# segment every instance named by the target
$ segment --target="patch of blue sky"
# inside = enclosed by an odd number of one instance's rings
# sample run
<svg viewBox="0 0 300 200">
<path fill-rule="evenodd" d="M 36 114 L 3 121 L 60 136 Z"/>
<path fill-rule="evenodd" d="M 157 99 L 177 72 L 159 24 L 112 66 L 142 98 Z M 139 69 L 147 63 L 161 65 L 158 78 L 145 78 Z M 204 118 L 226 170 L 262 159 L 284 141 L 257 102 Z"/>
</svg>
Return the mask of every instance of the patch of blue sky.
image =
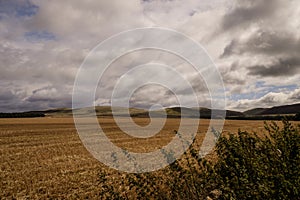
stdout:
<svg viewBox="0 0 300 200">
<path fill-rule="evenodd" d="M 55 40 L 56 38 L 54 34 L 46 31 L 29 31 L 31 32 L 26 32 L 24 36 L 26 40 L 31 41 L 29 42 L 33 42 L 46 41 Z"/>
<path fill-rule="evenodd" d="M 255 99 L 259 98 L 258 95 L 258 93 L 254 92 L 249 92 L 251 93 L 239 94 L 233 94 L 230 96 L 229 97 L 230 100 L 239 101 L 237 100 L 248 99 Z"/>
<path fill-rule="evenodd" d="M 278 86 L 270 85 L 266 85 L 266 86 L 267 89 L 265 89 L 269 92 L 289 92 L 297 89 L 298 87 L 298 85 L 296 84 L 291 84 L 293 85 Z"/>
<path fill-rule="evenodd" d="M 258 99 L 262 97 L 271 92 L 277 93 L 280 92 L 289 92 L 294 90 L 298 88 L 298 87 L 296 84 L 280 86 L 270 85 L 266 85 L 265 82 L 261 81 L 257 82 L 256 82 L 255 86 L 256 86 L 255 92 L 246 93 L 240 94 L 232 94 L 230 97 L 231 100 L 236 100 L 234 101 L 245 99 Z"/>
<path fill-rule="evenodd" d="M 265 81 L 259 81 L 255 83 L 256 88 L 263 87 L 265 85 Z"/>
<path fill-rule="evenodd" d="M 39 7 L 33 4 L 28 0 L 0 0 L 0 19 L 7 17 L 13 17 L 11 16 L 18 17 L 29 17 L 35 15 L 38 11 Z"/>
<path fill-rule="evenodd" d="M 35 15 L 38 11 L 38 7 L 36 5 L 32 4 L 27 4 L 23 7 L 18 7 L 16 10 L 16 15 L 20 17 L 25 16 L 31 16 Z"/>
</svg>

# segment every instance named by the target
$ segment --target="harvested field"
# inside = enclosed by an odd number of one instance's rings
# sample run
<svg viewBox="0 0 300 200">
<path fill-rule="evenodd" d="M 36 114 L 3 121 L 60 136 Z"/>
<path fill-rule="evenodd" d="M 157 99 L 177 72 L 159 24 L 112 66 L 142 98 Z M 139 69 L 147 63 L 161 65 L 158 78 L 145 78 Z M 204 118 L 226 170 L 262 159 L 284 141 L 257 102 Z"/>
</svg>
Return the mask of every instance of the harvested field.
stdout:
<svg viewBox="0 0 300 200">
<path fill-rule="evenodd" d="M 1 154 L 0 161 L 0 197 L 5 198 L 18 198 L 22 199 L 29 198 L 85 198 L 83 197 L 96 198 L 101 193 L 102 187 L 99 183 L 99 172 L 102 170 L 108 170 L 112 175 L 121 176 L 122 174 L 114 170 L 109 169 L 92 157 L 82 144 L 75 129 L 74 123 L 72 118 L 34 118 L 32 119 L 0 119 L 0 150 Z M 112 118 L 101 118 L 100 121 L 109 138 L 117 145 L 132 151 L 149 151 L 167 144 L 171 140 L 178 125 L 180 119 L 168 119 L 163 131 L 162 131 L 154 137 L 147 139 L 137 139 L 121 133 L 120 129 L 116 126 Z M 263 130 L 263 121 L 226 121 L 224 128 L 224 132 L 237 132 L 238 129 L 260 132 Z M 201 120 L 196 141 L 201 143 L 204 134 L 207 130 L 209 120 Z M 138 124 L 144 126 L 150 122 L 147 118 L 137 118 L 133 120 Z"/>
</svg>

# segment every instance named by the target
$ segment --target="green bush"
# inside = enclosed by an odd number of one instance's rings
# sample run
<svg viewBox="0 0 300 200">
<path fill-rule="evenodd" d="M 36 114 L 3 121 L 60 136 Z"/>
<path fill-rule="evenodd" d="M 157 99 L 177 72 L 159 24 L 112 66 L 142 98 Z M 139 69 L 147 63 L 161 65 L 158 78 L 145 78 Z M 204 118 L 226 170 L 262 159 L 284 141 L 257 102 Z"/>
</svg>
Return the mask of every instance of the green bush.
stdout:
<svg viewBox="0 0 300 200">
<path fill-rule="evenodd" d="M 287 121 L 283 121 L 283 127 L 281 130 L 278 125 L 274 123 L 269 125 L 265 124 L 265 127 L 268 132 L 267 136 L 261 137 L 255 134 L 251 134 L 239 130 L 238 135 L 231 135 L 228 137 L 222 137 L 217 144 L 216 149 L 218 156 L 218 160 L 214 167 L 214 176 L 217 176 L 217 188 L 222 191 L 222 199 L 300 199 L 300 138 L 299 131 Z"/>
</svg>

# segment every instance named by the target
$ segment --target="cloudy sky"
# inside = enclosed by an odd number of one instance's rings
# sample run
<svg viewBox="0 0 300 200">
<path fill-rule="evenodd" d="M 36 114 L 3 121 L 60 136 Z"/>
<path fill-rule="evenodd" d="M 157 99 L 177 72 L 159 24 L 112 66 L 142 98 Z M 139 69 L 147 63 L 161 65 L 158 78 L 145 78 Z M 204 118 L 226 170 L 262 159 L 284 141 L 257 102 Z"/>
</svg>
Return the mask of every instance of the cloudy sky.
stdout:
<svg viewBox="0 0 300 200">
<path fill-rule="evenodd" d="M 76 73 L 84 59 L 95 46 L 109 37 L 120 32 L 135 28 L 148 27 L 164 27 L 176 30 L 192 38 L 203 46 L 211 57 L 221 74 L 226 89 L 227 109 L 242 110 L 257 107 L 266 107 L 300 102 L 300 0 L 294 0 L 145 0 L 130 0 L 126 1 L 118 0 L 63 0 L 0 0 L 0 112 L 9 112 L 46 109 L 72 106 L 72 91 Z M 112 89 L 114 85 L 130 65 L 137 65 L 139 59 L 154 61 L 163 60 L 170 61 L 171 65 L 178 63 L 175 67 L 191 82 L 203 106 L 208 106 L 208 102 L 204 81 L 194 77 L 190 67 L 176 60 L 173 55 L 168 55 L 164 52 L 154 52 L 150 50 L 137 51 L 119 59 L 106 71 L 106 76 L 99 84 L 98 93 L 103 94 Z M 158 85 L 141 87 L 134 93 L 130 102 L 132 106 L 147 107 L 148 104 L 160 103 L 164 106 L 173 106 L 177 104 L 173 93 Z M 109 103 L 109 96 L 96 95 L 95 104 L 100 105 L 105 105 Z M 144 77 L 134 77 L 139 80 Z"/>
</svg>

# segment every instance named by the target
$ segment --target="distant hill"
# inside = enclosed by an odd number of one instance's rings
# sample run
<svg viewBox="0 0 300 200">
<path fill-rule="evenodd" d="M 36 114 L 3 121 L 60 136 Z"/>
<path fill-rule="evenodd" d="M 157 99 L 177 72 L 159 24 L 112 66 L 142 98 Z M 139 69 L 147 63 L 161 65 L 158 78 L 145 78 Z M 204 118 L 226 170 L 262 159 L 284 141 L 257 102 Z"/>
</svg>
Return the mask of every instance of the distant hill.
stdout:
<svg viewBox="0 0 300 200">
<path fill-rule="evenodd" d="M 193 118 L 201 116 L 199 117 L 202 118 L 211 118 L 211 116 L 212 110 L 208 108 L 202 108 L 204 107 L 196 108 L 176 107 L 172 107 L 170 108 L 165 108 L 164 110 L 150 111 L 151 116 L 156 116 L 163 115 L 164 111 L 166 113 L 168 117 L 180 117 Z M 244 114 L 240 112 L 236 111 L 226 110 L 226 113 L 223 112 L 225 111 L 223 110 L 214 110 L 214 116 L 218 118 L 223 117 L 223 115 L 226 114 L 226 118 L 227 117 L 229 116 L 233 116 L 237 117 L 240 116 L 244 116 Z"/>
<path fill-rule="evenodd" d="M 290 114 L 293 115 L 299 113 L 300 113 L 300 104 L 292 104 L 292 105 L 274 106 L 276 107 L 266 108 L 257 108 L 249 110 L 244 112 L 245 115 L 286 115 Z"/>
<path fill-rule="evenodd" d="M 46 116 L 59 117 L 69 116 L 73 116 L 73 112 L 76 112 L 76 114 L 84 116 L 87 116 L 91 115 L 95 112 L 98 117 L 112 116 L 112 108 L 109 106 L 98 106 L 94 107 L 89 107 L 77 109 L 71 110 L 73 109 L 67 108 L 54 109 L 43 111 L 42 111 Z M 128 108 L 116 107 L 114 107 L 114 115 L 117 116 L 127 116 Z M 135 108 L 129 108 L 129 111 L 130 115 L 134 115 L 143 114 L 147 112 L 146 110 Z"/>
<path fill-rule="evenodd" d="M 270 108 L 256 108 L 242 112 L 234 111 L 230 110 L 226 110 L 226 119 L 241 120 L 280 120 L 286 115 L 290 115 L 290 120 L 299 120 L 299 114 L 297 119 L 295 114 L 300 113 L 300 104 L 295 104 L 291 105 L 278 106 Z M 41 117 L 45 116 L 52 117 L 72 117 L 74 112 L 80 116 L 91 116 L 96 113 L 97 117 L 109 117 L 113 116 L 112 109 L 110 106 L 97 106 L 95 107 L 89 107 L 76 109 L 72 110 L 71 108 L 61 108 L 53 109 L 42 111 L 34 111 L 19 113 L 0 113 L 0 117 L 4 118 L 29 117 Z M 149 111 L 144 109 L 134 108 L 129 108 L 129 113 L 131 117 L 162 117 L 166 115 L 170 118 L 178 118 L 182 117 L 187 118 L 198 118 L 200 115 L 200 118 L 211 118 L 212 110 L 208 108 L 202 107 L 197 108 L 177 107 L 170 107 L 160 110 L 155 110 Z M 114 116 L 124 117 L 128 116 L 128 108 L 118 107 L 114 107 Z M 213 110 L 215 115 L 213 116 L 216 118 L 221 118 L 224 114 L 224 110 Z"/>
<path fill-rule="evenodd" d="M 150 111 L 142 109 L 136 108 L 129 108 L 129 112 L 131 117 L 149 117 L 150 114 L 153 117 L 161 117 L 165 115 L 171 118 L 178 118 L 182 117 L 191 118 L 199 117 L 204 118 L 210 118 L 212 110 L 208 108 L 202 108 L 204 107 L 197 108 L 175 107 L 169 107 L 171 108 L 166 108 L 162 110 L 156 110 Z M 73 110 L 79 115 L 87 116 L 92 114 L 95 110 L 98 117 L 112 116 L 112 108 L 109 106 L 98 106 L 94 107 L 90 107 L 78 109 Z M 58 117 L 66 117 L 73 116 L 72 109 L 68 108 L 62 108 L 58 109 L 53 109 L 44 111 L 40 111 L 47 116 Z M 127 116 L 127 108 L 118 107 L 114 107 L 114 112 L 115 110 L 114 116 Z M 241 112 L 226 110 L 226 117 L 236 117 L 243 116 L 245 115 Z M 220 118 L 223 114 L 224 110 L 215 110 L 215 116 Z"/>
<path fill-rule="evenodd" d="M 253 108 L 255 109 L 248 110 L 244 112 L 242 112 L 246 115 L 258 115 L 262 112 L 268 108 Z"/>
<path fill-rule="evenodd" d="M 46 116 L 53 115 L 62 115 L 66 116 L 67 115 L 72 116 L 72 109 L 70 108 L 55 108 L 57 109 L 53 109 L 42 111 L 40 112 L 43 112 Z"/>
</svg>

